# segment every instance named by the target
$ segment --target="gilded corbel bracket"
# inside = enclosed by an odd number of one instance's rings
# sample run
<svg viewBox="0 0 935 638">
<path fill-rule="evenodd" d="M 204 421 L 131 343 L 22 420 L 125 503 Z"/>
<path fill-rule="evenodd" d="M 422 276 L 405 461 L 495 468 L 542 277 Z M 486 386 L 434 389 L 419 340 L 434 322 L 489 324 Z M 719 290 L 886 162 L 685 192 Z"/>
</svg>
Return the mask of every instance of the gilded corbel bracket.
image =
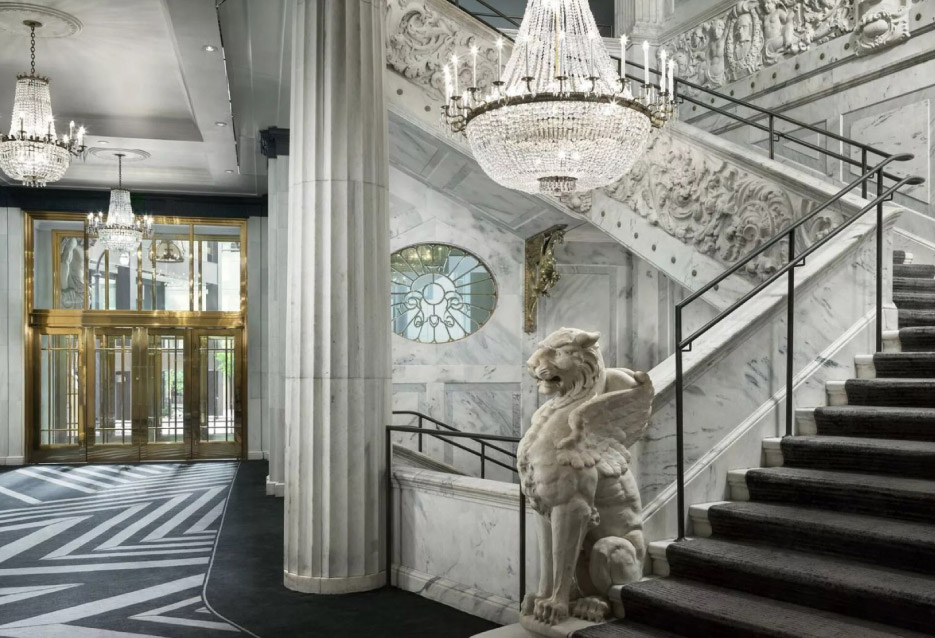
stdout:
<svg viewBox="0 0 935 638">
<path fill-rule="evenodd" d="M 525 245 L 524 304 L 524 330 L 527 334 L 536 332 L 537 326 L 537 312 L 539 296 L 549 296 L 549 290 L 560 280 L 560 274 L 555 267 L 554 249 L 556 245 L 564 242 L 564 233 L 567 226 L 563 224 L 558 224 L 526 240 Z"/>
</svg>

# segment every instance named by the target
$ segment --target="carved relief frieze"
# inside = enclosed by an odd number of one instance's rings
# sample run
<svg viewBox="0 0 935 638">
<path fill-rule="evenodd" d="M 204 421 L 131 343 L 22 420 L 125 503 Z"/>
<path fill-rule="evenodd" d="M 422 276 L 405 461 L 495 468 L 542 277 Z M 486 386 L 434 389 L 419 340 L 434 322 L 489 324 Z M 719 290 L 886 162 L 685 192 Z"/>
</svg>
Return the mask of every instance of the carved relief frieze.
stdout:
<svg viewBox="0 0 935 638">
<path fill-rule="evenodd" d="M 450 62 L 452 54 L 457 53 L 461 61 L 458 71 L 459 86 L 466 87 L 473 85 L 473 67 L 470 54 L 472 47 L 478 46 L 477 69 L 477 86 L 488 86 L 499 77 L 498 60 L 506 61 L 509 57 L 509 45 L 505 44 L 500 59 L 496 45 L 496 34 L 468 16 L 455 9 L 453 15 L 443 3 L 426 0 L 388 0 L 386 10 L 386 62 L 388 67 L 423 87 L 428 94 L 439 100 L 444 98 L 444 65 Z"/>
<path fill-rule="evenodd" d="M 851 32 L 854 27 L 853 13 L 855 0 L 742 0 L 728 11 L 677 36 L 663 45 L 673 52 L 680 77 L 708 87 L 716 87 L 742 78 L 816 45 Z M 878 0 L 884 2 L 898 0 Z"/>
<path fill-rule="evenodd" d="M 654 136 L 647 151 L 627 176 L 603 191 L 610 197 L 626 204 L 638 214 L 676 238 L 729 266 L 814 208 L 812 201 L 790 193 L 778 185 L 746 171 L 738 165 L 707 154 L 703 149 L 665 133 Z M 768 276 L 784 263 L 786 246 L 779 247 L 747 265 L 747 274 L 759 278 Z M 834 212 L 830 212 L 821 219 L 816 219 L 801 235 L 807 245 L 841 222 Z"/>
<path fill-rule="evenodd" d="M 857 25 L 854 32 L 856 43 L 856 51 L 860 54 L 868 53 L 894 45 L 909 39 L 910 35 L 909 26 L 909 5 L 908 0 L 860 0 L 858 4 L 858 12 Z"/>
</svg>

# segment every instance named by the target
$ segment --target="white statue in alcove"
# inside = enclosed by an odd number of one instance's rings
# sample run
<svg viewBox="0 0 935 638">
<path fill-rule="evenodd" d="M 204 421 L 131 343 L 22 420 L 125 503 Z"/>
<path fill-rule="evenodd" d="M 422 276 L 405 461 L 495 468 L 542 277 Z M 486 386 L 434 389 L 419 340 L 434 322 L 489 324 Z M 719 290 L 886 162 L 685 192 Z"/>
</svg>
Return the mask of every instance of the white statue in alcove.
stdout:
<svg viewBox="0 0 935 638">
<path fill-rule="evenodd" d="M 521 621 L 553 625 L 563 621 L 570 615 L 599 622 L 611 614 L 607 594 L 612 586 L 640 580 L 646 548 L 642 532 L 641 500 L 635 480 L 628 467 L 629 449 L 646 431 L 655 390 L 647 373 L 605 368 L 598 344 L 599 333 L 561 327 L 541 342 L 527 364 L 542 394 L 555 395 L 533 414 L 531 426 L 518 445 L 518 470 L 524 495 L 537 514 L 540 555 L 540 581 L 537 593 L 528 594 L 522 604 Z"/>
</svg>

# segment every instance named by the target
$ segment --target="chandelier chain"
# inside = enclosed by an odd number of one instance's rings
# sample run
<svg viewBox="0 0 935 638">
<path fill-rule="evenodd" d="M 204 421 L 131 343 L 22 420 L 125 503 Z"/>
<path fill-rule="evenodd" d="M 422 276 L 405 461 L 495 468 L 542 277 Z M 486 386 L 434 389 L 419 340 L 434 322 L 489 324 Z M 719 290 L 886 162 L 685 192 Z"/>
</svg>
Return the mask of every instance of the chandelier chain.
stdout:
<svg viewBox="0 0 935 638">
<path fill-rule="evenodd" d="M 35 59 L 36 39 L 35 33 L 36 25 L 34 24 L 30 24 L 30 28 L 31 32 L 30 37 L 31 44 L 30 48 L 31 58 L 31 75 L 34 76 L 36 75 L 35 66 Z"/>
</svg>

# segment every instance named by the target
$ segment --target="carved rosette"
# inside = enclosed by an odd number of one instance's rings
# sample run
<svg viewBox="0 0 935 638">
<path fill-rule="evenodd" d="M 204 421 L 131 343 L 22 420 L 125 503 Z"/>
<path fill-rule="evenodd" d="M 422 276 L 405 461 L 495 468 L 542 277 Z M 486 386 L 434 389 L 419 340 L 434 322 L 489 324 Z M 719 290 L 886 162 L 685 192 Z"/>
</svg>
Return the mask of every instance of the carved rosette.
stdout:
<svg viewBox="0 0 935 638">
<path fill-rule="evenodd" d="M 857 53 L 862 54 L 873 52 L 902 42 L 910 38 L 909 23 L 909 8 L 907 0 L 864 0 L 858 4 L 858 22 L 855 30 L 856 48 Z"/>
<path fill-rule="evenodd" d="M 684 32 L 665 43 L 665 47 L 673 52 L 680 77 L 714 89 L 728 82 L 735 81 L 795 55 L 809 48 L 851 32 L 855 25 L 853 17 L 855 0 L 742 0 L 726 12 Z M 905 0 L 875 0 L 876 3 L 901 2 Z"/>
<path fill-rule="evenodd" d="M 442 8 L 426 0 L 388 0 L 386 8 L 386 56 L 387 66 L 422 87 L 430 95 L 439 100 L 444 99 L 444 85 L 443 68 L 456 51 L 459 57 L 459 86 L 468 87 L 474 83 L 470 52 L 473 45 L 479 48 L 477 63 L 477 86 L 490 86 L 498 77 L 498 54 L 495 43 L 496 34 L 479 23 L 468 18 L 456 20 Z M 510 46 L 505 43 L 502 55 L 503 63 L 509 59 Z"/>
<path fill-rule="evenodd" d="M 655 137 L 642 159 L 637 162 L 630 174 L 604 191 L 610 197 L 624 203 L 652 223 L 683 242 L 727 265 L 735 262 L 808 212 L 814 206 L 811 201 L 789 194 L 780 187 L 746 171 L 737 165 L 705 154 L 702 150 L 663 132 Z M 781 246 L 747 265 L 747 274 L 764 279 L 783 263 L 786 247 Z M 803 234 L 808 242 L 837 224 L 830 213 L 825 220 L 818 220 Z"/>
</svg>

